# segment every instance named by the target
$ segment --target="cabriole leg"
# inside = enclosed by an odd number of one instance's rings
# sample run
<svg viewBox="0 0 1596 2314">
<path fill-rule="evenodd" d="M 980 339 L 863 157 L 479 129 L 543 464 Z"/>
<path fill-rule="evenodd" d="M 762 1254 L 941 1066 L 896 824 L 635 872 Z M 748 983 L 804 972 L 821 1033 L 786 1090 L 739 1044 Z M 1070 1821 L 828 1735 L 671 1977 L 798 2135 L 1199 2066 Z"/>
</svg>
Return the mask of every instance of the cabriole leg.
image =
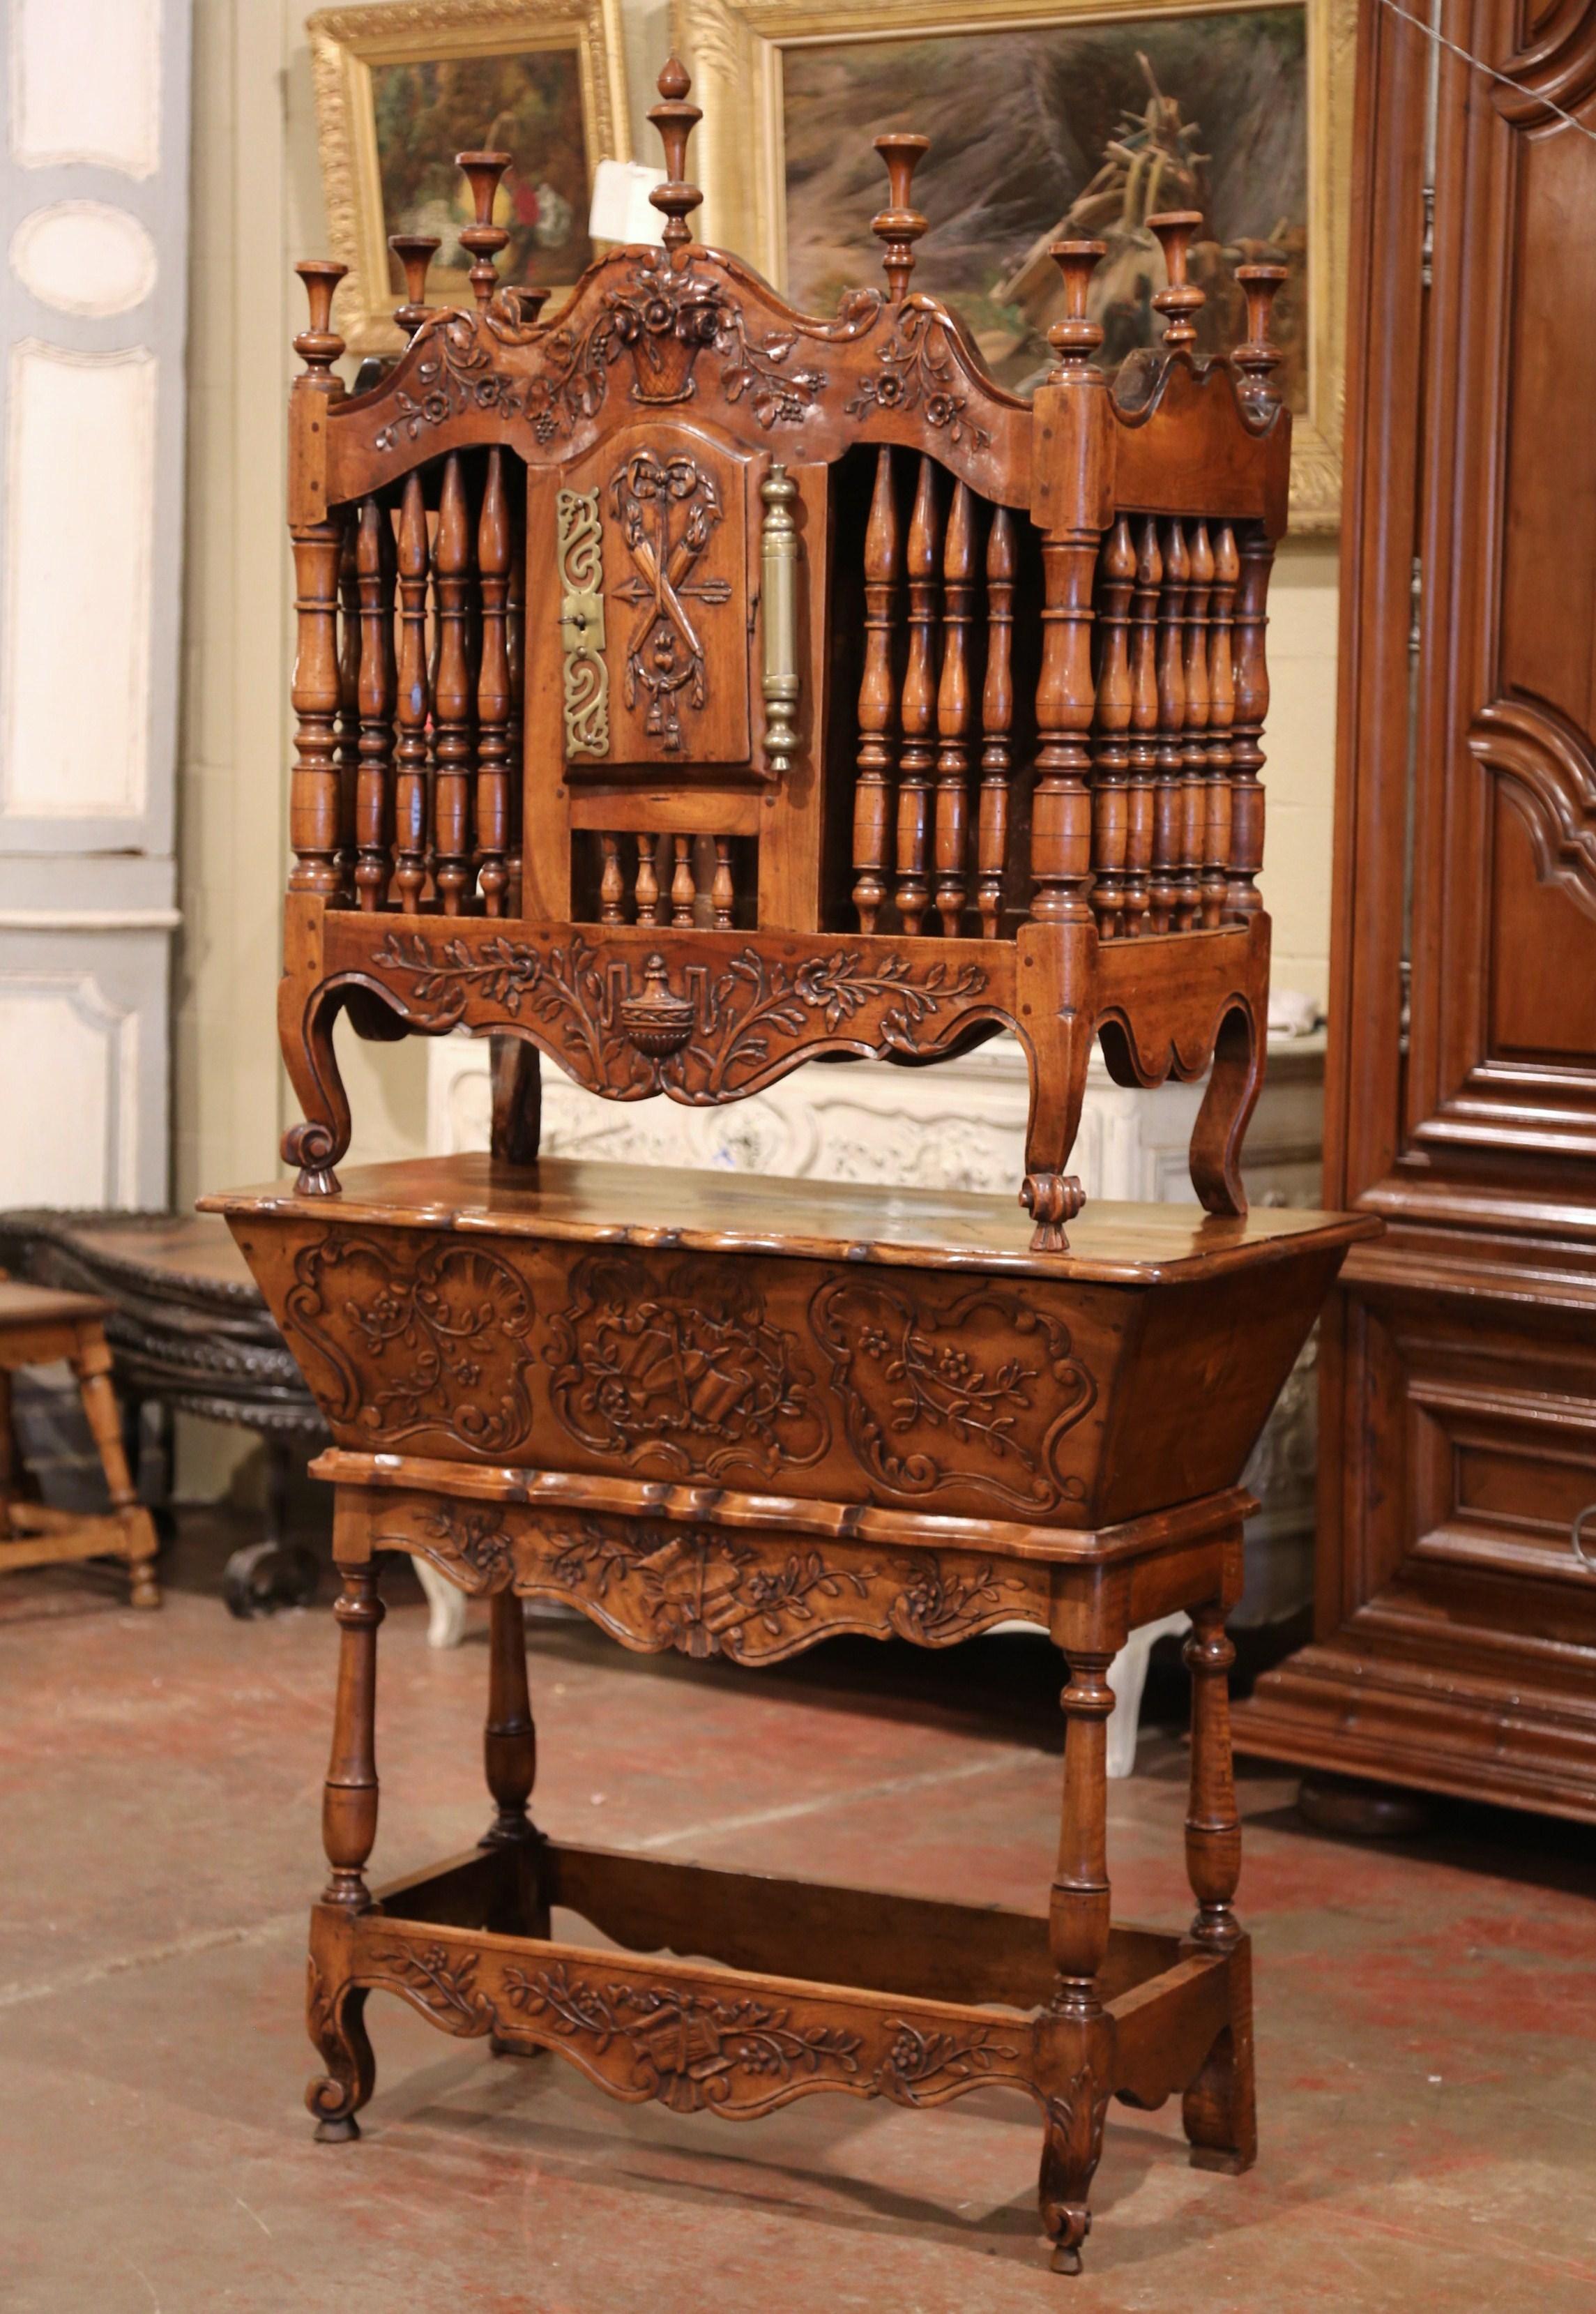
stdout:
<svg viewBox="0 0 1596 2314">
<path fill-rule="evenodd" d="M 1038 2190 L 1043 2221 L 1054 2245 L 1053 2265 L 1057 2273 L 1079 2273 L 1090 2221 L 1088 2196 L 1100 2154 L 1104 2117 L 1111 2089 L 1111 2029 L 1102 2011 L 1097 1983 L 1109 1939 L 1110 1893 L 1107 1863 L 1107 1725 L 1115 1700 L 1106 1675 L 1112 1654 L 1071 1651 L 1067 1654 L 1071 1680 L 1061 1699 L 1066 1719 L 1063 1802 L 1058 1862 L 1050 1894 L 1049 1945 L 1057 1976 L 1051 2009 L 1061 2023 L 1060 2044 L 1072 2053 L 1071 2070 L 1047 2096 L 1045 2136 Z"/>
<path fill-rule="evenodd" d="M 1232 1906 L 1240 1872 L 1240 1827 L 1234 1785 L 1228 1680 L 1235 1652 L 1224 1628 L 1224 1608 L 1215 1601 L 1193 1611 L 1194 1628 L 1185 1646 L 1185 1659 L 1192 1675 L 1192 1744 L 1186 1837 L 1187 1870 L 1198 1907 L 1188 1935 L 1192 1947 L 1228 1955 L 1231 2023 L 1217 2040 L 1199 2076 L 1184 2095 L 1183 2117 L 1195 2166 L 1240 2171 L 1256 2159 L 1257 2139 L 1252 2028 L 1250 1951 Z"/>
<path fill-rule="evenodd" d="M 345 2142 L 360 2136 L 355 2113 L 369 2100 L 375 2085 L 375 2057 L 364 2024 L 366 1990 L 348 1984 L 339 1956 L 322 1953 L 319 1921 L 313 1930 L 307 1985 L 307 2028 L 327 2071 L 308 2084 L 305 2102 L 316 2121 L 315 2138 L 321 2142 Z M 331 1981 L 324 1972 L 330 1966 L 336 1972 Z"/>
<path fill-rule="evenodd" d="M 341 1632 L 332 1743 L 323 1796 L 322 1830 L 331 1874 L 313 1922 L 307 2019 L 312 2037 L 330 2071 L 310 2083 L 305 2098 L 322 2142 L 348 2140 L 359 2134 L 354 2114 L 371 2096 L 375 2070 L 361 2019 L 366 1993 L 348 1984 L 342 1921 L 367 1910 L 372 1902 L 363 1872 L 375 1839 L 379 1789 L 375 1753 L 376 1633 L 385 1610 L 377 1594 L 377 1566 L 370 1560 L 341 1567 L 342 1589 L 333 1611 Z"/>
</svg>

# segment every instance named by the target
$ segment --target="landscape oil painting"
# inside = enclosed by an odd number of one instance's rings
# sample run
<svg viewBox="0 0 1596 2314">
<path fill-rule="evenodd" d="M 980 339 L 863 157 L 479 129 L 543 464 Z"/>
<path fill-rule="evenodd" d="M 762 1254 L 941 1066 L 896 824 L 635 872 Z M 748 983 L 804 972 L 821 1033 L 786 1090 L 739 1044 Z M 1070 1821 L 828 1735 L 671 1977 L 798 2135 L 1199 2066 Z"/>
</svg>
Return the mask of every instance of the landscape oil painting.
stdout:
<svg viewBox="0 0 1596 2314">
<path fill-rule="evenodd" d="M 1091 313 L 1106 331 L 1101 359 L 1110 370 L 1162 333 L 1151 297 L 1165 282 L 1161 252 L 1145 221 L 1163 209 L 1197 209 L 1204 219 L 1192 247 L 1191 277 L 1208 295 L 1198 322 L 1198 353 L 1225 350 L 1245 333 L 1232 269 L 1240 258 L 1283 260 L 1289 274 L 1274 312 L 1285 398 L 1300 411 L 1309 397 L 1309 134 L 1307 10 L 1300 4 L 991 26 L 890 40 L 841 38 L 783 45 L 780 54 L 786 290 L 800 307 L 824 314 L 848 286 L 875 278 L 879 260 L 869 227 L 885 187 L 871 139 L 884 129 L 914 128 L 933 140 L 914 183 L 914 200 L 930 220 L 913 279 L 958 309 L 999 380 L 1027 392 L 1052 362 L 1045 331 L 1063 313 L 1061 281 L 1047 244 L 1066 235 L 1100 238 L 1108 247 L 1092 283 Z"/>
<path fill-rule="evenodd" d="M 470 303 L 469 257 L 458 239 L 473 209 L 454 155 L 467 150 L 505 150 L 512 156 L 496 197 L 494 222 L 509 235 L 498 264 L 501 281 L 551 293 L 553 310 L 594 256 L 587 225 L 593 179 L 600 160 L 628 157 L 628 117 L 618 0 L 363 0 L 363 4 L 321 10 L 308 19 L 321 167 L 331 252 L 348 269 L 334 306 L 335 322 L 355 354 L 392 355 L 405 342 L 392 316 L 405 285 L 387 243 L 394 233 L 435 236 L 440 243 L 428 278 L 428 302 L 453 307 Z"/>
<path fill-rule="evenodd" d="M 498 190 L 494 221 L 511 234 L 498 264 L 501 279 L 522 286 L 552 287 L 573 281 L 593 256 L 586 225 L 591 168 L 584 126 L 579 57 L 575 47 L 529 49 L 517 53 L 373 63 L 371 79 L 384 233 L 436 234 L 442 243 L 436 261 L 439 288 L 450 293 L 449 274 L 463 277 L 471 261 L 456 235 L 472 219 L 469 196 L 453 156 L 462 149 L 499 149 L 513 155 Z M 391 257 L 390 287 L 401 290 L 403 279 Z"/>
</svg>

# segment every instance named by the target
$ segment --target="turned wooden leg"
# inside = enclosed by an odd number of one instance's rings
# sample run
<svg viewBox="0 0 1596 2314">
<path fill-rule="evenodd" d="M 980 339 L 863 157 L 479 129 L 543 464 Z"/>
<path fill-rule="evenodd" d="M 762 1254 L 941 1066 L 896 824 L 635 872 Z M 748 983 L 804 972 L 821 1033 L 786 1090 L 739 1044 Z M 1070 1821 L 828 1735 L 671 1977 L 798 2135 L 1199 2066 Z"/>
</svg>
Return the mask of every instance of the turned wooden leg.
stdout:
<svg viewBox="0 0 1596 2314">
<path fill-rule="evenodd" d="M 1107 1727 L 1115 1701 L 1107 1676 L 1111 1653 L 1068 1652 L 1070 1683 L 1061 1699 L 1066 1719 L 1063 1800 L 1058 1863 L 1049 1895 L 1049 1946 L 1057 1975 L 1052 2013 L 1075 2028 L 1069 2045 L 1085 2057 L 1047 2098 L 1045 2142 L 1038 2190 L 1042 2218 L 1054 2245 L 1054 2271 L 1078 2274 L 1090 2222 L 1089 2193 L 1100 2154 L 1104 2117 L 1112 2085 L 1107 2074 L 1110 2038 L 1096 1982 L 1110 1939 L 1110 1894 L 1107 1861 Z"/>
<path fill-rule="evenodd" d="M 1188 1877 L 1199 1906 L 1189 1933 L 1195 1941 L 1213 1950 L 1228 1950 L 1241 1934 L 1232 1904 L 1240 1872 L 1240 1828 L 1234 1786 L 1228 1679 L 1235 1651 L 1224 1628 L 1224 1608 L 1217 1602 L 1193 1610 L 1193 1629 L 1185 1644 L 1184 1657 L 1192 1677 L 1190 1784 L 1185 1838 Z"/>
<path fill-rule="evenodd" d="M 490 1600 L 489 1701 L 484 1730 L 484 1774 L 497 1813 L 480 1845 L 507 1850 L 505 1887 L 489 1925 L 506 1933 L 547 1938 L 550 1931 L 549 1907 L 542 1889 L 540 1838 L 528 1815 L 527 1802 L 535 1780 L 536 1743 L 528 1691 L 523 1602 L 508 1589 L 493 1594 Z M 496 2055 L 507 2053 L 496 2034 L 489 2040 Z"/>
<path fill-rule="evenodd" d="M 355 1912 L 366 1911 L 371 1902 L 363 1870 L 375 1841 L 378 1806 L 378 1785 L 375 1753 L 376 1632 L 385 1611 L 378 1595 L 375 1563 L 344 1565 L 341 1594 L 332 1609 L 341 1633 L 332 1743 L 323 1796 L 322 1824 L 324 1850 L 331 1870 L 322 1901 Z"/>
<path fill-rule="evenodd" d="M 490 1603 L 489 1698 L 483 1744 L 486 1780 L 497 1811 L 481 1845 L 495 1845 L 531 1841 L 534 1836 L 526 1806 L 535 1779 L 536 1746 L 528 1689 L 523 1602 L 508 1588 L 492 1594 Z"/>
<path fill-rule="evenodd" d="M 154 1572 L 158 1545 L 150 1515 L 139 1502 L 129 1472 L 119 1409 L 110 1380 L 111 1355 L 97 1326 L 91 1335 L 79 1332 L 77 1347 L 71 1359 L 84 1409 L 93 1435 L 112 1504 L 121 1523 L 129 1565 L 132 1606 L 151 1610 L 160 1605 L 160 1590 Z"/>
<path fill-rule="evenodd" d="M 379 1806 L 375 1739 L 376 1633 L 385 1611 L 377 1593 L 377 1565 L 371 1561 L 341 1566 L 341 1592 L 332 1609 L 341 1632 L 333 1734 L 323 1797 L 322 1841 L 331 1870 L 313 1922 L 306 2025 L 328 2071 L 310 2081 L 305 2095 L 320 2142 L 344 2142 L 359 2136 L 355 2112 L 370 2098 L 375 2082 L 375 2059 L 362 2022 L 366 1992 L 348 1983 L 347 1922 L 372 1904 L 363 1871 L 375 1841 Z"/>
<path fill-rule="evenodd" d="M 1235 1652 L 1223 1627 L 1224 1608 L 1218 1602 L 1195 1609 L 1184 1656 L 1192 1677 L 1192 1744 L 1186 1837 L 1187 1870 L 1198 1907 L 1188 1935 L 1191 1946 L 1229 1956 L 1230 2019 L 1183 2099 L 1183 2117 L 1195 2166 L 1236 2171 L 1249 2167 L 1257 2153 L 1250 1954 L 1232 1906 L 1240 1872 L 1240 1827 L 1234 1787 L 1228 1680 Z"/>
</svg>

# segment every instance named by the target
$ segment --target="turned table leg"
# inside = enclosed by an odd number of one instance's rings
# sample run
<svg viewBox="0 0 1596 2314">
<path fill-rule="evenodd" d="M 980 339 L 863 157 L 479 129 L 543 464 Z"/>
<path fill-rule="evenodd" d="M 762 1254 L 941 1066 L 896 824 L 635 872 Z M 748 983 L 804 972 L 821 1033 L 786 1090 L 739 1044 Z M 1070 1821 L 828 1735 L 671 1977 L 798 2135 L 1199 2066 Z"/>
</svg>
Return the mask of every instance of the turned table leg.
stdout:
<svg viewBox="0 0 1596 2314">
<path fill-rule="evenodd" d="M 506 1588 L 490 1597 L 489 1697 L 483 1743 L 485 1778 L 495 1806 L 495 1815 L 480 1845 L 510 1850 L 514 1875 L 505 1894 L 503 1917 L 496 1917 L 492 1925 L 507 1933 L 548 1937 L 550 1912 L 540 1884 L 540 1837 L 528 1815 L 527 1802 L 535 1782 L 536 1741 L 528 1689 L 524 1603 L 518 1595 Z M 505 2052 L 496 2035 L 490 2040 L 496 2054 Z"/>
<path fill-rule="evenodd" d="M 316 2137 L 323 2142 L 342 2142 L 359 2135 L 354 2114 L 372 2095 L 375 2068 L 362 2018 L 366 1994 L 341 1978 L 341 1922 L 368 1909 L 372 1902 L 364 1875 L 377 1826 L 378 1787 L 375 1751 L 376 1634 L 385 1611 L 378 1594 L 375 1562 L 344 1564 L 341 1594 L 333 1606 L 340 1638 L 332 1744 L 323 1795 L 322 1833 L 331 1873 L 313 1930 L 307 2017 L 310 2033 L 329 2070 L 307 2088 L 306 2104 L 317 2119 Z M 324 1934 L 322 1921 L 331 1909 L 333 1926 Z"/>
<path fill-rule="evenodd" d="M 1183 1652 L 1192 1677 L 1192 1742 L 1186 1841 L 1188 1877 L 1198 1907 L 1188 1935 L 1191 1946 L 1229 1956 L 1232 2022 L 1217 2040 L 1199 2076 L 1185 2094 L 1183 2113 L 1195 2166 L 1236 2171 L 1249 2167 L 1257 2153 L 1249 1950 L 1232 1906 L 1241 1868 L 1240 1826 L 1234 1784 L 1228 1679 L 1235 1651 L 1224 1628 L 1224 1608 L 1213 1601 L 1193 1611 L 1194 1628 Z"/>
<path fill-rule="evenodd" d="M 493 1593 L 490 1601 L 489 1699 L 483 1744 L 486 1782 L 496 1806 L 495 1818 L 483 1838 L 483 1845 L 528 1841 L 534 1836 L 526 1807 L 535 1780 L 536 1744 L 529 1697 L 523 1601 L 508 1588 Z"/>
<path fill-rule="evenodd" d="M 119 1517 L 129 1566 L 132 1606 L 151 1610 L 160 1605 L 160 1592 L 154 1571 L 158 1546 L 150 1514 L 140 1503 L 130 1477 L 119 1413 L 110 1379 L 111 1354 L 97 1324 L 91 1332 L 80 1327 L 70 1363 L 78 1383 L 82 1403 L 93 1436 L 114 1509 Z"/>
<path fill-rule="evenodd" d="M 1071 1680 L 1061 1699 L 1066 1724 L 1063 1812 L 1058 1861 L 1049 1899 L 1049 1945 L 1057 1976 L 1051 2010 L 1070 2031 L 1059 2043 L 1070 2051 L 1070 2070 L 1049 2092 L 1038 2192 L 1043 2221 L 1054 2244 L 1053 2265 L 1057 2273 L 1079 2273 L 1081 2248 L 1091 2226 L 1088 2196 L 1100 2154 L 1104 2119 L 1110 2092 L 1110 2036 L 1096 1983 L 1110 1939 L 1110 1894 L 1107 1861 L 1107 1726 L 1115 1700 L 1106 1675 L 1112 1654 L 1070 1650 L 1067 1657 Z"/>
</svg>

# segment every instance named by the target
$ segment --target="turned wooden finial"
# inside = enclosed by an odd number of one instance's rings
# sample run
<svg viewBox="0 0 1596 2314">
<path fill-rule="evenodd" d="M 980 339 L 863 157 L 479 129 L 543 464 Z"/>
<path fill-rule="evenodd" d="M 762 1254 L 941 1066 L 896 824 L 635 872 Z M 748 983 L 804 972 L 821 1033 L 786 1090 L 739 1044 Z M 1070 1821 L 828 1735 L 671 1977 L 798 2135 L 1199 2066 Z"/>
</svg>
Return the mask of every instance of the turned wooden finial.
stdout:
<svg viewBox="0 0 1596 2314">
<path fill-rule="evenodd" d="M 1248 340 L 1234 349 L 1232 359 L 1242 375 L 1241 395 L 1244 402 L 1257 407 L 1272 407 L 1276 399 L 1270 377 L 1282 358 L 1281 349 L 1270 340 L 1269 330 L 1273 301 L 1287 278 L 1287 268 L 1282 263 L 1259 262 L 1237 266 L 1235 278 L 1243 287 L 1247 305 Z"/>
<path fill-rule="evenodd" d="M 1065 316 L 1048 330 L 1048 341 L 1058 357 L 1059 367 L 1052 375 L 1055 384 L 1089 363 L 1104 335 L 1100 325 L 1088 318 L 1087 308 L 1090 282 L 1095 269 L 1107 250 L 1103 240 L 1080 239 L 1052 243 L 1049 253 L 1063 275 L 1066 302 Z"/>
<path fill-rule="evenodd" d="M 871 229 L 884 243 L 883 265 L 887 278 L 889 300 L 895 304 L 903 301 L 915 261 L 913 244 L 927 232 L 928 219 L 910 205 L 913 173 L 930 146 L 929 137 L 908 132 L 891 132 L 874 138 L 874 147 L 882 157 L 888 173 L 887 206 L 872 219 Z"/>
<path fill-rule="evenodd" d="M 1171 351 L 1194 345 L 1196 334 L 1193 317 L 1205 303 L 1204 291 L 1186 279 L 1190 242 L 1203 223 L 1203 212 L 1191 210 L 1163 213 L 1148 217 L 1147 224 L 1162 245 L 1168 285 L 1151 298 L 1154 309 L 1168 317 L 1163 345 Z"/>
<path fill-rule="evenodd" d="M 395 308 L 393 319 L 408 337 L 413 337 L 431 311 L 425 303 L 427 276 L 432 259 L 440 246 L 439 239 L 434 235 L 401 234 L 389 236 L 388 247 L 400 261 L 406 278 L 406 302 Z"/>
<path fill-rule="evenodd" d="M 345 340 L 330 326 L 333 292 L 348 269 L 343 264 L 329 260 L 298 261 L 295 269 L 305 286 L 309 310 L 308 330 L 294 338 L 294 347 L 305 362 L 307 374 L 324 381 L 331 379 L 331 365 L 345 352 Z"/>
<path fill-rule="evenodd" d="M 691 132 L 702 118 L 701 110 L 688 101 L 692 83 L 683 65 L 673 52 L 660 73 L 657 85 L 661 101 L 650 109 L 648 118 L 662 137 L 667 181 L 651 190 L 649 200 L 667 219 L 661 239 L 670 252 L 687 243 L 692 236 L 685 218 L 701 204 L 701 190 L 684 178 L 686 149 Z"/>
<path fill-rule="evenodd" d="M 485 309 L 498 282 L 494 260 L 509 240 L 508 232 L 491 222 L 500 181 L 513 156 L 503 150 L 457 153 L 455 159 L 470 183 L 475 211 L 475 222 L 460 232 L 459 242 L 474 257 L 469 277 L 479 309 Z"/>
</svg>

